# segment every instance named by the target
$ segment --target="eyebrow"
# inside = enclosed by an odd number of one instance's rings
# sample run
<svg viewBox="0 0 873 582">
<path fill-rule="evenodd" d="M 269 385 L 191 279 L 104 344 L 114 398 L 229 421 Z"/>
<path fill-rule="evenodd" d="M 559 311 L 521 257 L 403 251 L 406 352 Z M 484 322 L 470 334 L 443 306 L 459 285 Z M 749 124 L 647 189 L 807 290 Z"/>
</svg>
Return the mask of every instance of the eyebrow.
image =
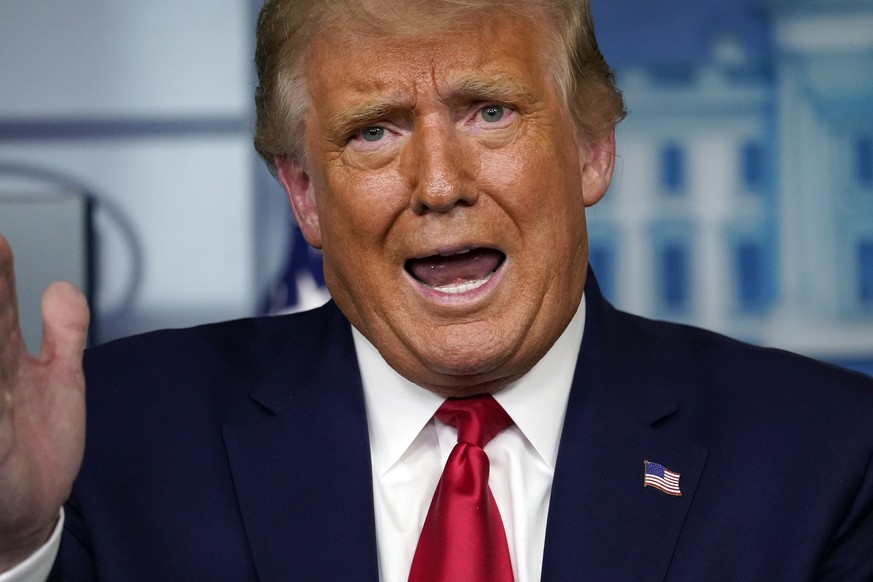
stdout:
<svg viewBox="0 0 873 582">
<path fill-rule="evenodd" d="M 364 101 L 344 109 L 328 117 L 328 125 L 331 135 L 340 138 L 344 138 L 361 127 L 387 117 L 399 111 L 410 111 L 409 107 L 389 98 L 377 98 Z"/>
<path fill-rule="evenodd" d="M 522 102 L 529 102 L 533 100 L 533 95 L 527 86 L 513 77 L 506 75 L 483 76 L 479 75 L 468 75 L 453 81 L 450 88 L 447 92 L 446 100 L 450 102 L 463 101 L 494 101 L 511 103 Z"/>
</svg>

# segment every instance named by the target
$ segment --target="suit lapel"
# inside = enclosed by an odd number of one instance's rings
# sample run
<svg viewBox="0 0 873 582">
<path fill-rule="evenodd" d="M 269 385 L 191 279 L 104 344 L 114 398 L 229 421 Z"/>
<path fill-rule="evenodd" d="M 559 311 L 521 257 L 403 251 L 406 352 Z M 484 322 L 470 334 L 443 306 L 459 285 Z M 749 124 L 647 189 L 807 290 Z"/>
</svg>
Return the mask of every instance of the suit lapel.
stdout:
<svg viewBox="0 0 873 582">
<path fill-rule="evenodd" d="M 681 354 L 664 353 L 655 341 L 645 345 L 645 335 L 630 329 L 617 313 L 603 301 L 592 277 L 586 289 L 587 310 L 585 334 L 568 405 L 552 491 L 544 556 L 543 581 L 576 580 L 664 580 L 676 542 L 694 495 L 706 457 L 706 449 L 672 432 L 670 418 L 680 409 L 669 383 L 683 381 Z M 643 485 L 643 461 L 654 461 L 680 474 L 681 496 L 673 496 Z"/>
<path fill-rule="evenodd" d="M 268 412 L 261 420 L 224 426 L 224 436 L 242 517 L 260 580 L 378 580 L 368 430 L 359 373 L 348 323 L 331 303 L 300 321 L 275 367 L 255 389 L 251 397 Z"/>
</svg>

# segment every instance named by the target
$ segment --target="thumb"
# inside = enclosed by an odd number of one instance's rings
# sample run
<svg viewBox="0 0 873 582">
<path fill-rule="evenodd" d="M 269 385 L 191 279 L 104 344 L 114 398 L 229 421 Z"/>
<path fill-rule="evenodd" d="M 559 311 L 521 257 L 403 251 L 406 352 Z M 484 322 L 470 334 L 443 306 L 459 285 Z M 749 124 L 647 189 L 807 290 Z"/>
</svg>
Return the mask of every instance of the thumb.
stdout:
<svg viewBox="0 0 873 582">
<path fill-rule="evenodd" d="M 41 305 L 43 324 L 43 337 L 40 358 L 45 361 L 56 360 L 77 367 L 81 366 L 81 360 L 86 341 L 89 318 L 89 310 L 84 295 L 71 283 L 62 281 L 52 283 L 43 294 Z"/>
</svg>

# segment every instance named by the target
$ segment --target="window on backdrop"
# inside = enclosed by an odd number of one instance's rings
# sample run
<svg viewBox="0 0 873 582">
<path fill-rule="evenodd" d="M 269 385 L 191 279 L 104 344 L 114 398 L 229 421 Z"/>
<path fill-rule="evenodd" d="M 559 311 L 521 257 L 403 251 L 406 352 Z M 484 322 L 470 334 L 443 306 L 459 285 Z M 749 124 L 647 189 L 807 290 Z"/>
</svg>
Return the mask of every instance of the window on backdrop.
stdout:
<svg viewBox="0 0 873 582">
<path fill-rule="evenodd" d="M 860 240 L 856 248 L 857 266 L 857 295 L 858 301 L 861 307 L 867 309 L 873 309 L 873 239 Z"/>
<path fill-rule="evenodd" d="M 741 145 L 740 156 L 740 168 L 742 183 L 745 189 L 750 192 L 758 192 L 763 187 L 764 181 L 764 153 L 762 145 L 756 141 L 749 141 Z"/>
<path fill-rule="evenodd" d="M 873 135 L 864 135 L 856 138 L 854 146 L 854 170 L 855 179 L 858 185 L 865 188 L 873 188 Z"/>
<path fill-rule="evenodd" d="M 691 254 L 687 244 L 679 240 L 663 242 L 658 252 L 659 265 L 660 269 L 659 300 L 664 309 L 670 313 L 682 314 L 690 311 L 692 296 L 691 263 Z"/>
<path fill-rule="evenodd" d="M 682 147 L 676 143 L 668 143 L 663 146 L 660 151 L 660 183 L 664 193 L 670 195 L 680 195 L 684 192 L 686 185 L 686 166 L 685 153 Z"/>
</svg>

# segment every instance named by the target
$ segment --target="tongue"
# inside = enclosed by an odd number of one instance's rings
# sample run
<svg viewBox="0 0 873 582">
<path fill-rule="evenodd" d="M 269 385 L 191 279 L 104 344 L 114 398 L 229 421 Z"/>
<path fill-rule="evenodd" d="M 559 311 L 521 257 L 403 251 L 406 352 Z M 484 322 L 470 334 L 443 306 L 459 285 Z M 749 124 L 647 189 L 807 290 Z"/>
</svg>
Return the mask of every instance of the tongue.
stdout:
<svg viewBox="0 0 873 582">
<path fill-rule="evenodd" d="M 420 281 L 433 288 L 479 280 L 484 279 L 499 267 L 504 257 L 503 253 L 490 249 L 475 249 L 466 253 L 449 256 L 436 255 L 420 259 L 413 259 L 407 262 L 407 270 Z"/>
</svg>

